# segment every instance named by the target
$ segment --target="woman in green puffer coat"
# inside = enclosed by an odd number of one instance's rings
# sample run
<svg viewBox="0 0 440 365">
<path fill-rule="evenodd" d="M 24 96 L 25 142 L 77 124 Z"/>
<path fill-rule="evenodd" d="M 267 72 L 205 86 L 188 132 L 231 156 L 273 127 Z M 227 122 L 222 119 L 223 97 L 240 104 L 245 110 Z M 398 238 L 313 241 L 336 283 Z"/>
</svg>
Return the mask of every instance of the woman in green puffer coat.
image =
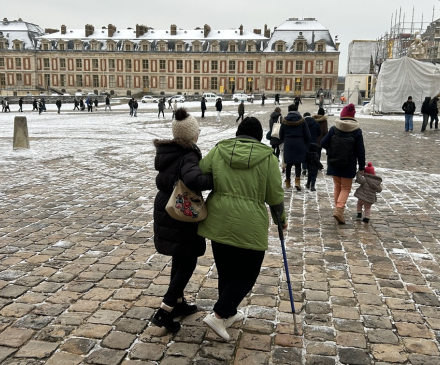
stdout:
<svg viewBox="0 0 440 365">
<path fill-rule="evenodd" d="M 207 200 L 208 217 L 199 224 L 198 234 L 211 240 L 213 253 L 218 273 L 218 286 L 219 298 L 214 307 L 214 312 L 205 317 L 204 322 L 223 338 L 229 341 L 229 335 L 225 330 L 235 322 L 243 319 L 243 312 L 236 310 L 239 304 L 252 288 L 256 281 L 268 246 L 268 233 L 269 221 L 266 203 L 280 215 L 283 226 L 287 227 L 283 203 L 284 196 L 278 162 L 272 148 L 262 143 L 263 131 L 261 124 L 256 118 L 248 117 L 237 127 L 236 138 L 220 141 L 199 164 L 203 174 L 213 174 L 214 188 Z M 273 216 L 275 223 L 277 216 Z"/>
</svg>

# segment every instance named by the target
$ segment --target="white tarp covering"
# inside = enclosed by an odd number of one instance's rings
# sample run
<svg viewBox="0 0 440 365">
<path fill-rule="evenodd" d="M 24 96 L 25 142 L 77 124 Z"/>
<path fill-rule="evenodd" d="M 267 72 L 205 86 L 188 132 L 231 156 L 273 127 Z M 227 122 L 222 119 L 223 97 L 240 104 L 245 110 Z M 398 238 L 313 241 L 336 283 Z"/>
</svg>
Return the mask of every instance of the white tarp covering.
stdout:
<svg viewBox="0 0 440 365">
<path fill-rule="evenodd" d="M 399 59 L 387 60 L 383 63 L 377 81 L 375 94 L 371 102 L 374 103 L 374 110 L 386 113 L 403 112 L 401 108 L 404 102 L 407 101 L 408 96 L 412 96 L 413 100 L 416 105 L 416 112 L 420 112 L 422 103 L 426 96 L 433 97 L 440 93 L 440 65 L 435 65 L 431 63 L 418 61 L 407 57 L 404 57 Z"/>
</svg>

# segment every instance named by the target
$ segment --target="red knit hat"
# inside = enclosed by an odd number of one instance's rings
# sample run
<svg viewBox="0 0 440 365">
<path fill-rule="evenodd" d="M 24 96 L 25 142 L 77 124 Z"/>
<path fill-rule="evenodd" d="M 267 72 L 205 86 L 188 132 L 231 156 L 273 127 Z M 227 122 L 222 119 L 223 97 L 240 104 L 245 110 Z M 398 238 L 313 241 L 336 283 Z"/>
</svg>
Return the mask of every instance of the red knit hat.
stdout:
<svg viewBox="0 0 440 365">
<path fill-rule="evenodd" d="M 342 110 L 340 114 L 341 119 L 342 118 L 345 117 L 349 117 L 354 118 L 356 112 L 354 104 L 350 103 L 351 104 L 346 105 Z"/>
<path fill-rule="evenodd" d="M 373 166 L 371 162 L 368 162 L 367 166 L 365 168 L 364 172 L 368 174 L 375 175 L 375 171 Z"/>
</svg>

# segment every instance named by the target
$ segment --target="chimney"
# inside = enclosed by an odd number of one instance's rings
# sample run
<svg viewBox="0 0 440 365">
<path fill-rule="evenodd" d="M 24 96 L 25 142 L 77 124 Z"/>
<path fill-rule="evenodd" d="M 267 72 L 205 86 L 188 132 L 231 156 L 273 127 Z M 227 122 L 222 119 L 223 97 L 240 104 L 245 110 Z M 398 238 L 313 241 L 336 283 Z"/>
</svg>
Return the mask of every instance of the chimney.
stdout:
<svg viewBox="0 0 440 365">
<path fill-rule="evenodd" d="M 265 24 L 264 29 L 264 37 L 269 38 L 270 38 L 270 28 L 267 27 L 267 24 Z"/>
<path fill-rule="evenodd" d="M 173 24 L 170 26 L 170 35 L 176 35 L 177 33 L 177 26 Z"/>
<path fill-rule="evenodd" d="M 239 30 L 240 28 L 240 35 L 243 35 L 243 25 L 240 25 Z"/>
<path fill-rule="evenodd" d="M 58 29 L 46 28 L 45 29 L 45 33 L 47 34 L 51 34 L 55 33 L 59 31 Z"/>
<path fill-rule="evenodd" d="M 93 25 L 91 25 L 87 24 L 85 27 L 85 37 L 87 37 L 93 34 L 94 33 L 94 29 Z"/>
<path fill-rule="evenodd" d="M 336 50 L 339 50 L 340 43 L 338 42 L 336 42 L 335 45 Z"/>
<path fill-rule="evenodd" d="M 211 31 L 211 27 L 209 25 L 205 24 L 204 27 L 204 37 L 206 38 L 210 32 Z"/>
<path fill-rule="evenodd" d="M 138 38 L 143 35 L 148 31 L 148 27 L 144 25 L 138 25 L 137 23 L 136 28 L 136 38 Z"/>
<path fill-rule="evenodd" d="M 63 25 L 61 27 L 61 34 L 66 34 L 66 27 L 67 26 Z"/>
<path fill-rule="evenodd" d="M 114 25 L 110 24 L 108 26 L 108 35 L 109 39 L 111 37 L 113 37 L 113 35 L 116 31 L 116 27 Z"/>
<path fill-rule="evenodd" d="M 254 34 L 262 35 L 261 34 L 261 29 L 255 29 L 253 30 Z"/>
</svg>

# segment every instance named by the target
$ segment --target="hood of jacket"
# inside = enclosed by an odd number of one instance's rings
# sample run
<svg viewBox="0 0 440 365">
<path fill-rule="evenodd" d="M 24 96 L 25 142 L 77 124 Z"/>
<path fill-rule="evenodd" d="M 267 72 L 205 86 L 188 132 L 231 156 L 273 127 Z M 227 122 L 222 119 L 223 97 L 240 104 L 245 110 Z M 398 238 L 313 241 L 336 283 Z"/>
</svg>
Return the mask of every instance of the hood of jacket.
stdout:
<svg viewBox="0 0 440 365">
<path fill-rule="evenodd" d="M 356 119 L 349 117 L 342 117 L 344 118 L 339 118 L 335 120 L 335 127 L 341 131 L 346 132 L 352 132 L 358 129 L 359 129 L 359 123 Z"/>
<path fill-rule="evenodd" d="M 239 136 L 233 139 L 224 140 L 218 143 L 218 150 L 223 160 L 233 169 L 249 169 L 258 164 L 272 154 L 273 154 L 273 149 L 266 145 L 249 136 Z"/>
<path fill-rule="evenodd" d="M 304 118 L 296 111 L 292 111 L 288 113 L 284 119 L 283 117 L 283 121 L 282 123 L 288 126 L 298 126 L 305 122 Z"/>
<path fill-rule="evenodd" d="M 380 176 L 369 174 L 364 172 L 364 176 L 367 184 L 373 189 L 375 190 L 381 185 L 382 179 Z"/>
<path fill-rule="evenodd" d="M 307 117 L 304 117 L 305 122 L 310 126 L 312 124 L 316 122 L 314 118 L 310 116 L 305 116 Z"/>
<path fill-rule="evenodd" d="M 201 152 L 198 147 L 194 144 L 188 141 L 181 139 L 173 139 L 163 140 L 155 139 L 153 142 L 156 148 L 155 169 L 158 171 L 162 171 L 166 169 L 182 156 L 189 152 L 195 152 L 198 156 L 201 160 Z"/>
<path fill-rule="evenodd" d="M 323 115 L 315 115 L 314 114 L 313 119 L 320 124 L 327 122 L 328 120 L 327 116 Z"/>
</svg>

